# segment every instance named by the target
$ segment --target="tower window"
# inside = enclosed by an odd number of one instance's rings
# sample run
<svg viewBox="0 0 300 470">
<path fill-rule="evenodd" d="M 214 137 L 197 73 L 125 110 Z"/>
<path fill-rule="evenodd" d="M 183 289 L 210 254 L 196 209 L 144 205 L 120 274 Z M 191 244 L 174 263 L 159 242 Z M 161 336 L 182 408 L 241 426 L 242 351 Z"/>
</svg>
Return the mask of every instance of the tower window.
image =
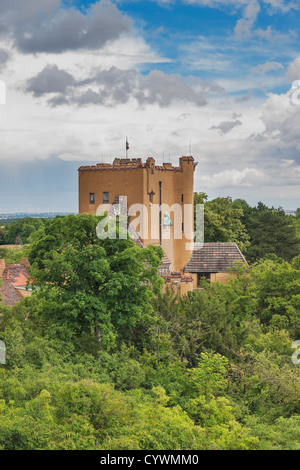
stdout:
<svg viewBox="0 0 300 470">
<path fill-rule="evenodd" d="M 89 193 L 89 204 L 95 204 L 95 193 Z"/>
<path fill-rule="evenodd" d="M 103 192 L 103 204 L 108 204 L 109 202 L 109 192 Z"/>
<path fill-rule="evenodd" d="M 181 203 L 184 203 L 184 194 L 181 194 Z"/>
</svg>

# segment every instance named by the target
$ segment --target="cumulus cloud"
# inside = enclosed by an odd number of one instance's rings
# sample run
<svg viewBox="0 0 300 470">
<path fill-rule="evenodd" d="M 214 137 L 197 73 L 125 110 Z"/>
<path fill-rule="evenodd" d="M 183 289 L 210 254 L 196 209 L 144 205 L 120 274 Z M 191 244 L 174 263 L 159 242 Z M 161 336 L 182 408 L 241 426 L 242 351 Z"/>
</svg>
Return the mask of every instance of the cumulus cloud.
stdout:
<svg viewBox="0 0 300 470">
<path fill-rule="evenodd" d="M 234 169 L 226 170 L 210 175 L 203 175 L 200 179 L 203 185 L 212 187 L 213 188 L 238 187 L 249 187 L 257 185 L 258 181 L 263 181 L 265 178 L 263 171 L 255 168 L 246 168 L 241 170 Z"/>
<path fill-rule="evenodd" d="M 252 31 L 253 25 L 257 17 L 260 10 L 260 6 L 258 2 L 256 0 L 252 0 L 254 1 L 249 2 L 244 9 L 243 16 L 242 18 L 238 20 L 236 25 L 235 28 L 235 35 L 239 38 L 250 35 Z"/>
<path fill-rule="evenodd" d="M 77 81 L 70 73 L 55 66 L 48 66 L 35 76 L 27 80 L 26 91 L 37 97 L 51 93 L 59 93 L 54 97 L 49 98 L 49 103 L 52 107 L 70 103 L 82 106 L 97 104 L 109 107 L 128 102 L 132 97 L 139 105 L 156 104 L 162 107 L 168 106 L 173 102 L 179 101 L 190 102 L 198 106 L 203 106 L 207 104 L 207 98 L 210 92 L 223 91 L 221 87 L 214 83 L 210 84 L 194 77 L 191 84 L 183 80 L 179 75 L 173 74 L 169 75 L 159 70 L 153 70 L 145 76 L 134 69 L 120 69 L 115 67 L 105 70 L 99 70 L 91 76 Z"/>
<path fill-rule="evenodd" d="M 298 57 L 289 65 L 287 73 L 287 76 L 290 81 L 299 80 L 300 78 L 300 57 Z"/>
<path fill-rule="evenodd" d="M 258 74 L 263 75 L 271 71 L 272 71 L 284 68 L 283 67 L 283 65 L 281 63 L 273 61 L 269 62 L 267 62 L 256 66 L 251 68 L 250 71 Z"/>
<path fill-rule="evenodd" d="M 38 74 L 34 77 L 28 80 L 26 88 L 26 91 L 31 93 L 36 97 L 42 96 L 44 94 L 56 92 L 57 93 L 65 93 L 68 87 L 69 87 L 75 83 L 75 81 L 71 74 L 63 70 L 61 70 L 55 65 L 50 65 L 45 68 Z"/>
<path fill-rule="evenodd" d="M 265 126 L 264 136 L 265 134 L 275 142 L 277 142 L 278 147 L 285 147 L 285 152 L 291 151 L 293 149 L 297 153 L 296 160 L 299 161 L 300 139 L 299 133 L 300 121 L 300 99 L 297 101 L 293 100 L 293 96 L 297 89 L 291 88 L 287 93 L 279 95 L 277 94 L 271 94 L 262 107 L 262 120 Z M 287 154 L 284 158 L 288 158 Z"/>
<path fill-rule="evenodd" d="M 184 3 L 197 5 L 217 9 L 226 9 L 232 12 L 238 12 L 242 10 L 241 18 L 238 19 L 234 29 L 235 36 L 239 39 L 251 36 L 252 35 L 259 36 L 270 41 L 277 39 L 285 39 L 290 35 L 296 33 L 289 31 L 286 35 L 272 30 L 272 29 L 269 25 L 266 30 L 259 29 L 255 31 L 253 28 L 255 23 L 260 12 L 263 8 L 267 14 L 272 15 L 277 12 L 286 13 L 292 10 L 299 10 L 299 0 L 214 0 L 183 0 Z"/>
<path fill-rule="evenodd" d="M 33 0 L 15 0 L 11 1 L 3 0 L 0 6 L 0 24 L 2 31 L 2 35 L 10 34 L 17 48 L 24 53 L 35 53 L 39 52 L 60 53 L 68 50 L 87 49 L 98 49 L 111 40 L 119 38 L 122 34 L 130 31 L 132 26 L 132 20 L 120 12 L 117 7 L 108 0 L 99 1 L 91 6 L 87 11 L 82 12 L 75 8 L 63 8 L 60 0 L 44 0 L 40 3 Z"/>
<path fill-rule="evenodd" d="M 10 58 L 10 54 L 8 50 L 1 48 L 0 49 L 0 69 L 4 67 Z"/>
<path fill-rule="evenodd" d="M 221 134 L 225 134 L 229 132 L 234 128 L 237 126 L 242 125 L 242 123 L 240 120 L 237 120 L 233 121 L 225 121 L 221 122 L 218 126 L 213 126 L 209 129 L 218 129 L 223 133 Z"/>
</svg>

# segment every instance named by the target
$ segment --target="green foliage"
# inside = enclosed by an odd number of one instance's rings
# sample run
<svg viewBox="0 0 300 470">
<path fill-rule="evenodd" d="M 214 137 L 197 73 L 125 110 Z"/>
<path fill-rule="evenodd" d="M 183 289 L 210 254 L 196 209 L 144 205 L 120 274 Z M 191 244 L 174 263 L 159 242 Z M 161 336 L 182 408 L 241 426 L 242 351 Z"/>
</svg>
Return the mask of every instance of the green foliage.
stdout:
<svg viewBox="0 0 300 470">
<path fill-rule="evenodd" d="M 242 221 L 246 228 L 250 240 L 250 244 L 245 251 L 245 255 L 248 261 L 252 263 L 261 259 L 270 254 L 274 254 L 290 262 L 296 256 L 300 254 L 300 241 L 299 234 L 297 235 L 296 227 L 293 216 L 286 215 L 282 208 L 275 209 L 274 207 L 270 208 L 260 202 L 254 207 L 250 207 L 244 200 L 235 200 L 234 205 L 242 209 L 243 213 Z"/>
<path fill-rule="evenodd" d="M 251 428 L 252 434 L 259 437 L 259 441 L 258 450 L 300 450 L 299 436 L 300 430 L 300 416 L 293 416 L 289 418 L 285 418 L 281 417 L 277 419 L 272 424 L 268 425 L 262 420 L 255 416 L 252 416 L 246 421 Z"/>
<path fill-rule="evenodd" d="M 84 333 L 96 336 L 102 344 L 109 348 L 113 346 L 117 335 L 121 338 L 125 338 L 143 316 L 150 315 L 152 311 L 151 300 L 160 289 L 163 280 L 156 273 L 162 255 L 161 248 L 149 247 L 142 249 L 129 239 L 106 240 L 102 241 L 97 238 L 96 229 L 98 218 L 86 215 L 75 216 L 71 215 L 66 217 L 57 217 L 42 231 L 29 250 L 29 259 L 32 265 L 31 273 L 35 284 L 39 289 L 27 303 L 33 303 L 37 315 L 42 315 L 48 322 L 53 335 L 58 335 L 63 338 L 80 336 Z"/>
<path fill-rule="evenodd" d="M 3 235 L 1 244 L 12 244 L 23 245 L 29 243 L 36 232 L 43 227 L 50 223 L 50 219 L 36 218 L 29 218 L 20 219 L 8 224 L 2 229 Z"/>
<path fill-rule="evenodd" d="M 207 195 L 203 193 L 194 193 L 194 204 L 204 204 L 204 242 L 236 242 L 239 247 L 242 251 L 249 245 L 249 237 L 245 226 L 242 221 L 243 211 L 235 205 L 230 197 L 217 198 L 211 201 L 207 201 Z"/>
<path fill-rule="evenodd" d="M 294 338 L 298 338 L 300 334 L 300 279 L 299 256 L 291 263 L 281 260 L 267 260 L 254 266 L 250 273 L 250 284 L 249 293 L 252 297 L 253 311 L 264 325 L 271 327 L 285 329 L 289 331 Z"/>
<path fill-rule="evenodd" d="M 300 212 L 298 209 L 295 216 L 286 215 L 282 208 L 268 207 L 260 202 L 255 207 L 251 207 L 244 199 L 237 199 L 233 201 L 230 197 L 220 197 L 208 202 L 208 196 L 204 193 L 194 193 L 194 204 L 204 204 L 204 242 L 236 242 L 239 247 L 245 256 L 248 262 L 254 263 L 262 259 L 268 255 L 273 254 L 285 260 L 290 261 L 296 256 L 300 254 Z"/>
<path fill-rule="evenodd" d="M 248 268 L 239 269 L 227 284 L 205 284 L 202 289 L 181 297 L 168 290 L 160 294 L 161 281 L 156 273 L 162 252 L 156 248 L 139 249 L 129 239 L 99 240 L 95 233 L 98 217 L 83 215 L 56 218 L 35 232 L 28 254 L 32 265 L 31 274 L 38 289 L 33 295 L 10 308 L 0 303 L 0 339 L 6 345 L 6 364 L 0 364 L 0 450 L 238 450 L 267 449 L 278 450 L 299 449 L 299 419 L 300 367 L 292 362 L 293 343 L 300 335 L 299 291 L 300 283 L 300 256 L 289 262 L 273 254 Z M 239 201 L 245 215 L 248 206 Z"/>
<path fill-rule="evenodd" d="M 27 247 L 20 246 L 20 247 L 9 248 L 0 246 L 0 259 L 5 259 L 6 264 L 19 264 L 22 258 L 27 256 Z"/>
</svg>

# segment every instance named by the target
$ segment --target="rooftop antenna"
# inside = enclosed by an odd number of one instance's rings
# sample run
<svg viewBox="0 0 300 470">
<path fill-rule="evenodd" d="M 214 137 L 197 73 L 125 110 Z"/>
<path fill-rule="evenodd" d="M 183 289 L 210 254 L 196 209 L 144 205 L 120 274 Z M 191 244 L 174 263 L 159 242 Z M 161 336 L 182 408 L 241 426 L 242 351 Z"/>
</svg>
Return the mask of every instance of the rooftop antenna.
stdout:
<svg viewBox="0 0 300 470">
<path fill-rule="evenodd" d="M 189 142 L 189 155 L 191 156 L 192 155 L 192 151 L 191 140 Z"/>
</svg>

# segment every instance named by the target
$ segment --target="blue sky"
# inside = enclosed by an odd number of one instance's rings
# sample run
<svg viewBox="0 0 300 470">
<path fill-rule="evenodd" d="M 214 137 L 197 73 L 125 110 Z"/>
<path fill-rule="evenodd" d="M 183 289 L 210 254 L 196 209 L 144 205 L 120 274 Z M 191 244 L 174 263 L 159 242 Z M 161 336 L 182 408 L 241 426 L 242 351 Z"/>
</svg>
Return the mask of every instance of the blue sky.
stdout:
<svg viewBox="0 0 300 470">
<path fill-rule="evenodd" d="M 130 145 L 129 156 L 147 158 L 150 154 L 160 163 L 166 158 L 176 164 L 180 156 L 189 153 L 190 146 L 198 164 L 195 176 L 195 190 L 206 192 L 210 199 L 219 196 L 240 197 L 255 205 L 260 200 L 267 204 L 292 209 L 300 206 L 300 99 L 295 98 L 295 82 L 300 79 L 299 21 L 300 0 L 193 0 L 129 1 L 15 0 L 0 0 L 0 76 L 6 85 L 6 105 L 0 105 L 0 126 L 2 141 L 0 156 L 0 211 L 77 211 L 77 167 L 84 163 L 92 163 L 123 155 L 125 136 L 129 137 Z"/>
</svg>

